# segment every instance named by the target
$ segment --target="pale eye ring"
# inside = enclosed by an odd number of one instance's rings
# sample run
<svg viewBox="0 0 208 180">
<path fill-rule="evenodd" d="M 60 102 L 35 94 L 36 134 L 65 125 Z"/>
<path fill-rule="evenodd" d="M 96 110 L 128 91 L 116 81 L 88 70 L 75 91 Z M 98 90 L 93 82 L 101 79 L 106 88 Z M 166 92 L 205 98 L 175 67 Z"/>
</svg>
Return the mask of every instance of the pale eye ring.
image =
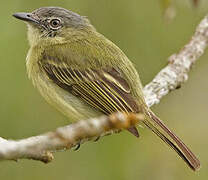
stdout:
<svg viewBox="0 0 208 180">
<path fill-rule="evenodd" d="M 59 19 L 52 19 L 49 23 L 50 27 L 55 30 L 59 29 L 61 26 L 61 20 Z"/>
</svg>

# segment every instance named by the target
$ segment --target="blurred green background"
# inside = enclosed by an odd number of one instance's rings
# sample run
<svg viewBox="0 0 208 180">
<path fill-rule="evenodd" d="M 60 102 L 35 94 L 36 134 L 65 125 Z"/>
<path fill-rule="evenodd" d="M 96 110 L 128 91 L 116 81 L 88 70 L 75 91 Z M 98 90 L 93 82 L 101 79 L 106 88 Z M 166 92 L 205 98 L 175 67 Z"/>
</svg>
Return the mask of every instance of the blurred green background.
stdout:
<svg viewBox="0 0 208 180">
<path fill-rule="evenodd" d="M 194 8 L 189 0 L 175 0 L 174 5 L 176 12 L 176 17 L 169 23 L 165 22 L 162 16 L 163 11 L 159 2 L 154 0 L 133 0 L 129 1 L 123 0 L 65 0 L 61 1 L 55 0 L 37 0 L 33 1 L 23 0 L 1 1 L 0 12 L 1 21 L 0 36 L 0 80 L 1 84 L 0 93 L 0 136 L 6 138 L 17 139 L 40 134 L 69 123 L 67 118 L 48 105 L 33 86 L 26 76 L 25 61 L 26 54 L 29 47 L 26 36 L 26 26 L 12 17 L 13 13 L 21 11 L 30 11 L 42 6 L 60 6 L 87 16 L 99 31 L 118 45 L 135 64 L 140 74 L 143 84 L 149 83 L 156 73 L 167 64 L 167 59 L 170 55 L 179 51 L 189 40 L 194 31 L 196 26 L 208 11 L 208 4 L 207 0 L 201 0 L 197 8 Z M 66 180 L 105 180 L 109 179 L 120 180 L 142 179 L 167 180 L 181 179 L 185 180 L 208 179 L 208 120 L 207 116 L 208 108 L 208 85 L 207 81 L 208 73 L 207 51 L 196 64 L 190 73 L 189 81 L 183 85 L 181 89 L 174 91 L 161 100 L 160 104 L 152 108 L 165 122 L 172 129 L 186 142 L 201 161 L 202 167 L 199 172 L 193 173 L 179 157 L 148 130 L 140 128 L 141 137 L 137 139 L 126 132 L 106 137 L 95 143 L 91 142 L 83 145 L 78 152 L 71 151 L 56 153 L 54 162 L 46 165 L 39 162 L 21 159 L 18 163 L 10 161 L 0 162 L 0 180 L 7 180 L 55 180 L 59 179 Z"/>
</svg>

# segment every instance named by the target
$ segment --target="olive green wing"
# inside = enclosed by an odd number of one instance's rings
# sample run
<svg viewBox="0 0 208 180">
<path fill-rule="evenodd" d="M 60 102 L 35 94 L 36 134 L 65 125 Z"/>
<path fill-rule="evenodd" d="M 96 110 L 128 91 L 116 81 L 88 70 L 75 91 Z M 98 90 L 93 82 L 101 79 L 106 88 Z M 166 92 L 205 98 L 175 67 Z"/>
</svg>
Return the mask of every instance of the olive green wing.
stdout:
<svg viewBox="0 0 208 180">
<path fill-rule="evenodd" d="M 63 63 L 61 64 L 53 63 L 50 61 L 46 61 L 38 63 L 45 72 L 49 79 L 63 89 L 82 99 L 84 101 L 96 109 L 103 112 L 105 114 L 110 114 L 114 112 L 120 111 L 125 112 L 139 112 L 139 108 L 133 97 L 132 97 L 130 88 L 128 84 L 120 72 L 111 67 L 106 68 L 97 70 L 89 68 L 83 69 L 82 70 L 78 69 L 72 68 L 68 65 Z M 138 137 L 138 133 L 134 127 L 128 130 Z"/>
</svg>

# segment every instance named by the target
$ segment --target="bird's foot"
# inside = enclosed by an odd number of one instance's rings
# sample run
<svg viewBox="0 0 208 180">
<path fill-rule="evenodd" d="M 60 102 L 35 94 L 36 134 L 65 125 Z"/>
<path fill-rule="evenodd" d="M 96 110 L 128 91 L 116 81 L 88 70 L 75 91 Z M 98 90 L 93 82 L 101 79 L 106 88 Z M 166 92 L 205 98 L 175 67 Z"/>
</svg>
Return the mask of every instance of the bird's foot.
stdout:
<svg viewBox="0 0 208 180">
<path fill-rule="evenodd" d="M 96 137 L 97 138 L 93 141 L 96 142 L 100 139 L 100 136 Z"/>
<path fill-rule="evenodd" d="M 80 146 L 81 148 L 81 143 L 79 142 L 76 146 L 74 150 L 75 151 L 79 150 Z"/>
</svg>

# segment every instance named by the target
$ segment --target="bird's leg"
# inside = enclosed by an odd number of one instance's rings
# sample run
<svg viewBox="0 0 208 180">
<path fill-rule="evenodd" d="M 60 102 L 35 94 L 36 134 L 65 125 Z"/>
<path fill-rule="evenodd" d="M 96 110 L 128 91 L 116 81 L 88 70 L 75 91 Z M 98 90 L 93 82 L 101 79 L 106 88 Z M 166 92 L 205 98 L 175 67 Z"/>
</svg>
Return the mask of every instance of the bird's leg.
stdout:
<svg viewBox="0 0 208 180">
<path fill-rule="evenodd" d="M 74 151 L 76 151 L 80 148 L 81 144 L 81 142 L 78 142 L 78 143 L 75 148 Z"/>
<path fill-rule="evenodd" d="M 97 138 L 93 141 L 96 142 L 99 140 L 101 136 L 100 136 L 96 137 Z"/>
</svg>

